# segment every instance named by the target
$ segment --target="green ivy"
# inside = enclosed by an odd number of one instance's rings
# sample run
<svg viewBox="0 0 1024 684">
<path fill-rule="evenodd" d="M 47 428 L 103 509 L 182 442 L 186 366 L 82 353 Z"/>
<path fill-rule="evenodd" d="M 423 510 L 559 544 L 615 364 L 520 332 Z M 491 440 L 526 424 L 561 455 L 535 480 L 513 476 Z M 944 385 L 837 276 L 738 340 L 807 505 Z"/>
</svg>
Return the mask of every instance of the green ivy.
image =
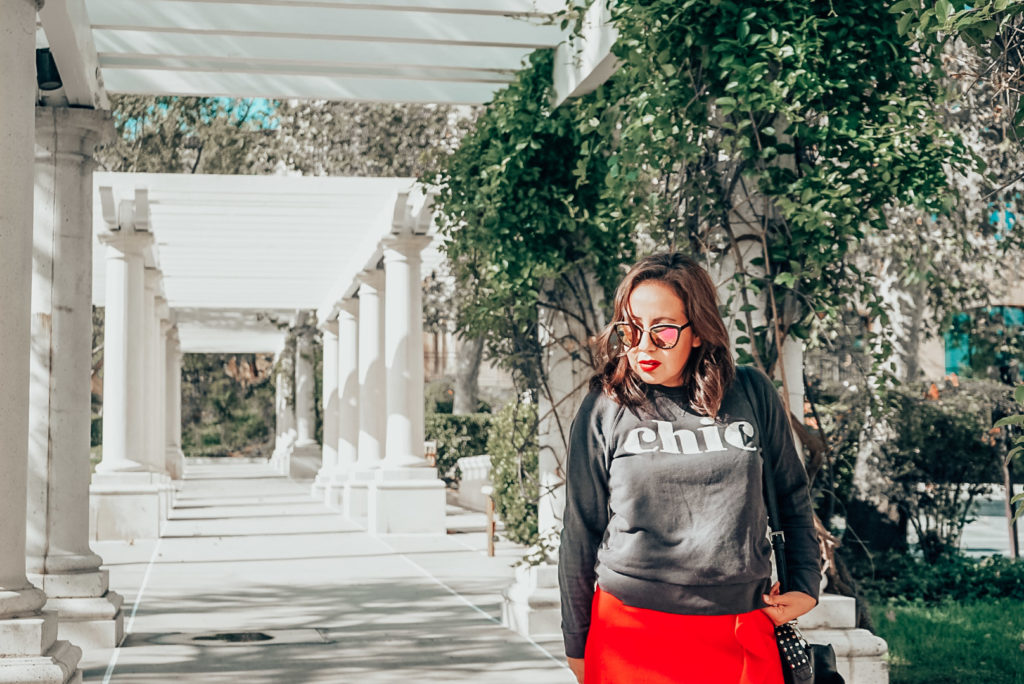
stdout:
<svg viewBox="0 0 1024 684">
<path fill-rule="evenodd" d="M 504 522 L 506 535 L 514 542 L 531 545 L 538 541 L 538 508 L 539 486 L 538 464 L 539 452 L 536 438 L 537 408 L 535 404 L 511 402 L 494 416 L 486 450 L 491 456 L 490 478 L 494 488 L 493 498 L 497 515 Z"/>
<path fill-rule="evenodd" d="M 444 245 L 458 283 L 460 327 L 470 337 L 484 337 L 491 357 L 525 379 L 524 387 L 535 387 L 539 350 L 536 343 L 537 308 L 545 285 L 568 271 L 582 266 L 595 274 L 607 291 L 616 286 L 620 263 L 631 261 L 635 252 L 629 233 L 614 232 L 595 218 L 608 163 L 604 155 L 593 153 L 601 148 L 601 131 L 584 131 L 576 106 L 550 107 L 552 80 L 552 51 L 536 51 L 514 82 L 497 94 L 453 155 L 446 160 L 434 181 L 439 190 L 435 201 L 439 231 L 449 239 Z"/>
<path fill-rule="evenodd" d="M 739 294 L 769 292 L 764 314 L 779 330 L 740 321 L 749 341 L 740 361 L 773 364 L 777 337 L 808 337 L 819 313 L 832 315 L 855 295 L 875 307 L 869 283 L 848 259 L 851 249 L 869 230 L 886 230 L 886 210 L 893 204 L 917 204 L 937 213 L 949 206 L 943 165 L 965 157 L 964 147 L 944 130 L 934 113 L 934 102 L 944 96 L 931 76 L 936 64 L 906 44 L 883 4 L 871 1 L 843 3 L 779 0 L 754 4 L 711 0 L 622 0 L 613 7 L 613 21 L 620 34 L 614 49 L 624 66 L 590 103 L 593 116 L 585 117 L 584 132 L 600 131 L 611 170 L 602 193 L 615 233 L 645 227 L 659 245 L 687 249 L 711 262 L 735 259 L 742 239 L 763 243 L 756 257 L 739 265 Z M 756 309 L 746 298 L 734 308 Z"/>
</svg>

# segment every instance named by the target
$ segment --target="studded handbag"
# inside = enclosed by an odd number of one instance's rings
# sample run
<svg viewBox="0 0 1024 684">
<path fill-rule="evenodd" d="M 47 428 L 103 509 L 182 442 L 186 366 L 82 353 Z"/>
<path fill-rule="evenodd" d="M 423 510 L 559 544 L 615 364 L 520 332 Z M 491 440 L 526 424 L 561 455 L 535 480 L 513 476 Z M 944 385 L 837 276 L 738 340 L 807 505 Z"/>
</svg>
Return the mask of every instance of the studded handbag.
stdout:
<svg viewBox="0 0 1024 684">
<path fill-rule="evenodd" d="M 829 644 L 811 644 L 803 637 L 794 620 L 775 627 L 775 635 L 779 650 L 785 684 L 844 684 L 844 678 L 838 673 L 834 648 Z M 788 576 L 785 558 L 785 535 L 782 531 L 775 488 L 768 475 L 768 462 L 766 458 L 763 462 L 763 487 L 771 535 L 771 543 L 780 585 L 780 592 L 785 593 L 788 589 Z M 751 406 L 758 406 L 751 398 L 751 391 L 745 374 L 738 375 Z"/>
</svg>

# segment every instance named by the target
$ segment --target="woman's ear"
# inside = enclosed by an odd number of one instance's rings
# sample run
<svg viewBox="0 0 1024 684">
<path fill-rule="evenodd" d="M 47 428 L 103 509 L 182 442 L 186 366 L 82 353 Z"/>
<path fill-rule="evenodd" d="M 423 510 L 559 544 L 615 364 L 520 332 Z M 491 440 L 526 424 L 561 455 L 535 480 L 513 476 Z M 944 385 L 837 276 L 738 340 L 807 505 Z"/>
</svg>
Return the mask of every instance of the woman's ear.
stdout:
<svg viewBox="0 0 1024 684">
<path fill-rule="evenodd" d="M 694 335 L 692 339 L 691 346 L 695 348 L 701 346 L 701 338 L 698 336 Z"/>
</svg>

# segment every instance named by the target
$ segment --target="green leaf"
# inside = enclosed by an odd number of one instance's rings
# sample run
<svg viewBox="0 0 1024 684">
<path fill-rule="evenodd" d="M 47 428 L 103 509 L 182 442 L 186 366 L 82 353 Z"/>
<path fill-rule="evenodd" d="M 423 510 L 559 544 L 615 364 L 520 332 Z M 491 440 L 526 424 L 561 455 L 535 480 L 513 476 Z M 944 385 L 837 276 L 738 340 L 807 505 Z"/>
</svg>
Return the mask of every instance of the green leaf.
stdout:
<svg viewBox="0 0 1024 684">
<path fill-rule="evenodd" d="M 897 23 L 897 31 L 902 37 L 907 35 L 909 26 L 914 17 L 913 13 L 907 13 L 900 17 Z"/>
</svg>

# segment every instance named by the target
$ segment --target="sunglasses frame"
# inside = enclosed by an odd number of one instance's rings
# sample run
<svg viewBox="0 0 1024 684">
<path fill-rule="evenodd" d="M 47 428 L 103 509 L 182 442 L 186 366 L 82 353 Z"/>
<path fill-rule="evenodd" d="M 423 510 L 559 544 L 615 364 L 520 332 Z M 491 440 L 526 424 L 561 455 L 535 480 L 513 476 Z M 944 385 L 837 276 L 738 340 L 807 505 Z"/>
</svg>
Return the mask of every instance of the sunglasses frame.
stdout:
<svg viewBox="0 0 1024 684">
<path fill-rule="evenodd" d="M 690 320 L 685 324 L 658 323 L 646 329 L 629 321 L 619 321 L 611 324 L 612 331 L 624 349 L 630 349 L 640 344 L 645 333 L 650 335 L 652 344 L 658 349 L 669 350 L 678 345 L 682 331 L 691 326 Z M 653 333 L 657 328 L 673 328 L 677 330 L 677 336 L 675 341 L 669 346 L 661 346 L 655 340 L 657 339 Z M 631 345 L 627 344 L 617 330 L 619 325 L 627 325 L 639 333 L 635 344 Z"/>
</svg>

